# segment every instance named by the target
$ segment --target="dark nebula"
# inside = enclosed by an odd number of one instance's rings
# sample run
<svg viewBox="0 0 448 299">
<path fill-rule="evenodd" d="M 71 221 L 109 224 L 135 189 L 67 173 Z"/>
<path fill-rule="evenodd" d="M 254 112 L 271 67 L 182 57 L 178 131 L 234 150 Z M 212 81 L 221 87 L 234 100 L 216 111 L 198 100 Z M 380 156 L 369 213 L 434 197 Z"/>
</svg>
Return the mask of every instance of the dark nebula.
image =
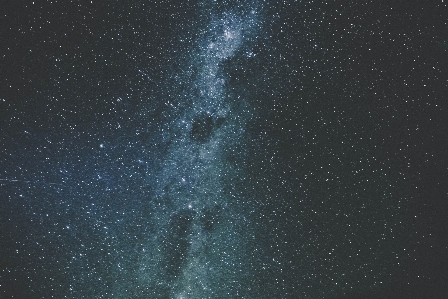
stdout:
<svg viewBox="0 0 448 299">
<path fill-rule="evenodd" d="M 196 214 L 196 212 L 192 210 L 183 210 L 172 216 L 169 225 L 167 233 L 164 237 L 164 250 L 166 270 L 169 280 L 175 279 L 179 274 L 186 258 L 190 243 L 189 240 L 189 236 L 192 232 L 191 227 L 193 221 Z"/>
<path fill-rule="evenodd" d="M 210 137 L 213 131 L 214 124 L 213 119 L 213 117 L 209 115 L 205 115 L 203 116 L 197 117 L 193 120 L 191 129 L 190 134 L 191 139 L 192 139 L 198 142 L 206 142 Z"/>
</svg>

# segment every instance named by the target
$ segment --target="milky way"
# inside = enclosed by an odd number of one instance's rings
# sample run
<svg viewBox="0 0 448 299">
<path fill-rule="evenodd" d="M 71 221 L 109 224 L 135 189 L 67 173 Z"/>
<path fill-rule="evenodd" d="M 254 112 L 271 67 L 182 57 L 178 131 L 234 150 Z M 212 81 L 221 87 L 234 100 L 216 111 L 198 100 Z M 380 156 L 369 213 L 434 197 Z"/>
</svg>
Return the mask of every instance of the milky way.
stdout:
<svg viewBox="0 0 448 299">
<path fill-rule="evenodd" d="M 198 70 L 194 80 L 190 83 L 196 96 L 184 100 L 190 104 L 178 109 L 169 121 L 171 140 L 157 180 L 152 207 L 152 215 L 155 233 L 148 241 L 148 249 L 142 256 L 142 282 L 169 289 L 170 296 L 177 298 L 203 298 L 215 296 L 237 296 L 240 292 L 249 268 L 246 244 L 250 235 L 249 224 L 243 208 L 245 199 L 240 197 L 232 188 L 228 178 L 240 175 L 226 160 L 226 151 L 232 150 L 232 145 L 245 142 L 245 112 L 240 109 L 245 105 L 234 105 L 234 102 L 244 102 L 245 98 L 239 97 L 233 100 L 226 90 L 227 79 L 222 69 L 222 63 L 231 58 L 241 49 L 247 39 L 254 35 L 258 11 L 249 8 L 247 13 L 229 10 L 210 12 L 211 21 L 198 42 L 199 47 L 190 58 L 190 63 Z"/>
<path fill-rule="evenodd" d="M 0 35 L 0 272 L 0 298 L 345 298 L 395 298 L 437 298 L 436 285 L 444 286 L 446 244 L 438 245 L 438 236 L 444 236 L 446 186 L 446 128 L 445 121 L 446 69 L 446 4 L 402 6 L 393 2 L 351 1 L 224 1 L 139 1 L 33 1 L 3 5 Z"/>
</svg>

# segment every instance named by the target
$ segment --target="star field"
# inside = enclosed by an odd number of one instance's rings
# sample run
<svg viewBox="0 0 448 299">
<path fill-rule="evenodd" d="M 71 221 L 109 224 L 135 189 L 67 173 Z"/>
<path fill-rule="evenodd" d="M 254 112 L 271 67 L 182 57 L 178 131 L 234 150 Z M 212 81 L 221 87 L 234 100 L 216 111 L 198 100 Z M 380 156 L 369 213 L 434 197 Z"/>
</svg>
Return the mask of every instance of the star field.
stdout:
<svg viewBox="0 0 448 299">
<path fill-rule="evenodd" d="M 146 1 L 118 2 L 29 1 L 23 4 L 5 4 L 1 15 L 0 86 L 0 298 L 444 298 L 448 247 L 446 236 L 447 129 L 444 120 L 446 109 L 448 36 L 445 3 L 382 3 L 378 2 L 248 1 L 162 1 L 155 4 Z"/>
</svg>

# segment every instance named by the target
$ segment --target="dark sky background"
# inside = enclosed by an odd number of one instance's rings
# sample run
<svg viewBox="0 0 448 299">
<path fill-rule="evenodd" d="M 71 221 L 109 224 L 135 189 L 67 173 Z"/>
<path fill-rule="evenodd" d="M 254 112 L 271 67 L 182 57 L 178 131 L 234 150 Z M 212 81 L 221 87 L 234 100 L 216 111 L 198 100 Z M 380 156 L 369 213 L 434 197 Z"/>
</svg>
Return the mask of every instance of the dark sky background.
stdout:
<svg viewBox="0 0 448 299">
<path fill-rule="evenodd" d="M 233 55 L 219 63 L 226 100 L 231 108 L 223 125 L 212 130 L 245 131 L 225 144 L 221 158 L 236 170 L 227 174 L 223 183 L 229 209 L 242 209 L 249 233 L 234 243 L 247 247 L 250 266 L 230 298 L 447 298 L 448 156 L 447 96 L 448 90 L 448 9 L 443 1 L 247 1 L 241 4 L 231 0 L 213 5 L 190 1 L 76 1 L 5 1 L 0 9 L 0 298 L 170 298 L 152 284 L 150 269 L 142 274 L 149 237 L 159 234 L 152 207 L 169 158 L 179 137 L 170 124 L 196 107 L 186 98 L 193 97 L 202 73 L 196 58 L 208 35 L 205 30 L 213 19 L 208 12 L 260 10 L 255 33 L 243 34 L 243 43 Z M 219 286 L 213 298 L 225 298 Z"/>
</svg>

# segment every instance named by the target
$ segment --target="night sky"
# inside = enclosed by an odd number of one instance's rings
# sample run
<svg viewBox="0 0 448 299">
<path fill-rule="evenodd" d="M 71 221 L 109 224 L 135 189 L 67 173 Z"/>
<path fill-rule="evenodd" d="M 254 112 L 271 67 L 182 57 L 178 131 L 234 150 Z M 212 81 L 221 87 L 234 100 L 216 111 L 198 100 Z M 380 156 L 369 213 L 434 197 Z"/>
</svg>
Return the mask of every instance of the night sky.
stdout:
<svg viewBox="0 0 448 299">
<path fill-rule="evenodd" d="M 2 1 L 0 16 L 0 298 L 376 298 L 447 298 L 448 208 L 448 134 L 446 101 L 448 92 L 448 11 L 446 1 L 270 1 L 264 0 L 220 1 L 75 1 Z"/>
</svg>

